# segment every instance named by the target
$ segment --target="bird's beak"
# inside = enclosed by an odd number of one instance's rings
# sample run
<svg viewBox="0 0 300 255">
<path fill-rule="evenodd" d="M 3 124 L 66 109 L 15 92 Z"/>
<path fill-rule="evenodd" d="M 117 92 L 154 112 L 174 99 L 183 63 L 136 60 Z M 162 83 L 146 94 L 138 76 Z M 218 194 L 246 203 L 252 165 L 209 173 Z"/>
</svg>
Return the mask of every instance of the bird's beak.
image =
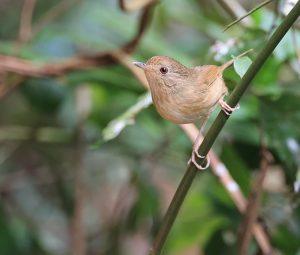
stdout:
<svg viewBox="0 0 300 255">
<path fill-rule="evenodd" d="M 133 62 L 133 64 L 142 69 L 146 68 L 145 67 L 145 63 L 141 62 Z"/>
</svg>

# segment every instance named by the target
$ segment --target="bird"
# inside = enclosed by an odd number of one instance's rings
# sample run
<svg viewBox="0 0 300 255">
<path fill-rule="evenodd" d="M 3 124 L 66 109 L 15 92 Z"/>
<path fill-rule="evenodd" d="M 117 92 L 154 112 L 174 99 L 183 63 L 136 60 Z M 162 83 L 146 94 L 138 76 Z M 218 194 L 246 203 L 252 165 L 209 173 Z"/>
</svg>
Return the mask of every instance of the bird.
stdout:
<svg viewBox="0 0 300 255">
<path fill-rule="evenodd" d="M 210 115 L 215 108 L 219 104 L 226 115 L 230 115 L 234 111 L 240 106 L 232 107 L 225 102 L 224 98 L 228 93 L 228 89 L 224 81 L 223 76 L 223 71 L 233 64 L 234 59 L 229 60 L 224 64 L 220 66 L 214 65 L 205 65 L 189 68 L 182 64 L 178 61 L 170 57 L 164 56 L 152 56 L 146 63 L 140 62 L 133 62 L 133 64 L 143 70 L 147 79 L 155 108 L 162 117 L 176 124 L 181 124 L 194 123 L 199 120 L 202 124 L 198 135 L 194 143 L 191 157 L 189 164 L 192 162 L 198 169 L 206 169 L 210 163 L 208 159 L 206 166 L 202 166 L 197 163 L 196 157 L 205 158 L 198 153 L 201 142 L 201 132 L 207 121 Z M 247 50 L 235 58 L 240 58 L 252 50 Z"/>
</svg>

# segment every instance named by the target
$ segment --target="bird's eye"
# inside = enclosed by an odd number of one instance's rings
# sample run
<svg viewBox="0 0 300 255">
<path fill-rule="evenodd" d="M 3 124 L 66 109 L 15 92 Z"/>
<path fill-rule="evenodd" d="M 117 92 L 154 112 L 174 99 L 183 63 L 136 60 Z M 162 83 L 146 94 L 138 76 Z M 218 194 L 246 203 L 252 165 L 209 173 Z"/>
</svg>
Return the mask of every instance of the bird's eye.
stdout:
<svg viewBox="0 0 300 255">
<path fill-rule="evenodd" d="M 166 74 L 168 72 L 168 68 L 166 67 L 162 67 L 161 66 L 160 71 L 162 74 Z"/>
</svg>

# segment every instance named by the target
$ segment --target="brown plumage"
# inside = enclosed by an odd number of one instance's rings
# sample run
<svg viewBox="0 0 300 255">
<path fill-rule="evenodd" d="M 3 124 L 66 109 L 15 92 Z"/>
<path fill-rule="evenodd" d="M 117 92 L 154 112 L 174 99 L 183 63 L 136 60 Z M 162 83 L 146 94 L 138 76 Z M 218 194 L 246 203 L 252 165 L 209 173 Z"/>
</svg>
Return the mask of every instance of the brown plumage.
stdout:
<svg viewBox="0 0 300 255">
<path fill-rule="evenodd" d="M 211 65 L 198 66 L 193 68 L 188 68 L 172 58 L 164 56 L 154 56 L 148 60 L 145 64 L 140 62 L 134 62 L 135 65 L 143 69 L 149 84 L 150 89 L 154 105 L 161 116 L 174 123 L 179 124 L 193 123 L 197 120 L 201 119 L 204 124 L 218 103 L 219 103 L 226 114 L 230 114 L 234 109 L 229 106 L 223 99 L 228 91 L 223 79 L 223 71 L 233 63 L 232 59 L 221 66 Z M 192 162 L 200 169 L 195 160 L 194 154 L 198 155 L 197 150 L 200 145 L 198 139 L 196 139 L 192 156 Z M 248 50 L 237 57 L 240 57 L 248 53 Z"/>
</svg>

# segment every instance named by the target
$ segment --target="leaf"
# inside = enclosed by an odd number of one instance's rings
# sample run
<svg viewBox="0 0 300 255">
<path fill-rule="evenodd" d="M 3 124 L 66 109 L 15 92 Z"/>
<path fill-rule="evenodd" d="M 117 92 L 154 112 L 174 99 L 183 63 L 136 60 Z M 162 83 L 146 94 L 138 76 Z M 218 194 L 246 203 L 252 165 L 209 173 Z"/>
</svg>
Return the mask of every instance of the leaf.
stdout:
<svg viewBox="0 0 300 255">
<path fill-rule="evenodd" d="M 234 59 L 234 68 L 236 73 L 242 78 L 244 74 L 245 74 L 252 62 L 250 58 L 248 57 L 241 57 L 243 58 L 238 58 Z"/>
</svg>

